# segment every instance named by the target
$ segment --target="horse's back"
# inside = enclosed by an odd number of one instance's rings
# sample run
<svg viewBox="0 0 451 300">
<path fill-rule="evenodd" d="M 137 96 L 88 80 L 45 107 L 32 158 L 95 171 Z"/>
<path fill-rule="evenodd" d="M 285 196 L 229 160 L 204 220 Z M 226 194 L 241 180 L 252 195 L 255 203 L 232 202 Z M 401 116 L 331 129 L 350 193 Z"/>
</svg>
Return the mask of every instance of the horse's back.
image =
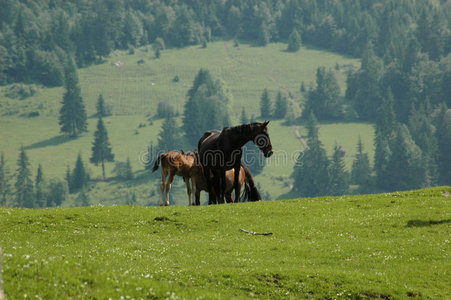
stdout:
<svg viewBox="0 0 451 300">
<path fill-rule="evenodd" d="M 217 130 L 213 129 L 215 130 L 210 130 L 206 131 L 203 135 L 199 140 L 198 145 L 198 150 L 200 153 L 202 148 L 206 148 L 206 146 L 211 144 L 212 142 L 212 141 L 216 140 L 219 135 L 220 135 L 221 131 Z"/>
</svg>

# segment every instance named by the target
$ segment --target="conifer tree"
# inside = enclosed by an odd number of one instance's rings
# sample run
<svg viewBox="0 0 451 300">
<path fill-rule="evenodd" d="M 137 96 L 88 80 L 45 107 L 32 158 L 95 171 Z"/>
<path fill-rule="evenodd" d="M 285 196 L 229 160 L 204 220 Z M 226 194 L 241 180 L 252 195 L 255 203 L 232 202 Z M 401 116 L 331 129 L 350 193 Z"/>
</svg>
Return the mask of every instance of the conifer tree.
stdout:
<svg viewBox="0 0 451 300">
<path fill-rule="evenodd" d="M 396 128 L 395 138 L 390 145 L 391 155 L 387 167 L 387 184 L 384 188 L 389 191 L 404 190 L 426 187 L 426 175 L 424 163 L 422 156 L 422 152 L 419 147 L 415 144 L 410 135 L 408 128 L 403 124 Z"/>
<path fill-rule="evenodd" d="M 16 206 L 21 207 L 31 208 L 35 207 L 35 202 L 33 190 L 33 183 L 31 179 L 31 174 L 29 169 L 30 165 L 28 158 L 25 151 L 23 146 L 20 151 L 19 158 L 17 164 L 18 168 L 16 172 L 16 181 L 15 185 L 16 197 Z"/>
<path fill-rule="evenodd" d="M 336 196 L 344 195 L 349 193 L 349 174 L 346 169 L 343 158 L 344 154 L 341 147 L 335 145 L 334 150 L 333 156 L 330 167 L 330 181 L 329 194 Z"/>
<path fill-rule="evenodd" d="M 63 96 L 62 105 L 60 111 L 59 122 L 61 132 L 75 138 L 80 134 L 87 131 L 87 116 L 80 89 L 78 83 L 78 78 L 74 64 L 70 58 L 65 68 L 65 92 Z"/>
<path fill-rule="evenodd" d="M 363 144 L 359 135 L 357 146 L 357 153 L 355 157 L 352 165 L 351 178 L 351 182 L 354 184 L 359 185 L 358 189 L 359 193 L 367 193 L 371 191 L 371 169 L 369 161 L 368 154 L 363 151 Z"/>
<path fill-rule="evenodd" d="M 180 136 L 177 125 L 176 119 L 172 116 L 168 115 L 164 120 L 159 134 L 158 143 L 158 150 L 166 152 L 167 151 L 172 151 L 178 149 L 180 146 Z"/>
<path fill-rule="evenodd" d="M 287 98 L 284 96 L 281 95 L 283 94 L 279 91 L 276 98 L 274 111 L 273 116 L 274 118 L 281 119 L 285 118 L 287 111 Z"/>
<path fill-rule="evenodd" d="M 65 179 L 68 185 L 68 187 L 71 183 L 72 179 L 70 167 L 67 164 L 66 168 Z"/>
<path fill-rule="evenodd" d="M 47 207 L 61 206 L 62 203 L 67 199 L 68 191 L 68 185 L 66 181 L 65 180 L 57 179 L 51 179 L 49 182 L 48 186 L 47 203 Z"/>
<path fill-rule="evenodd" d="M 231 95 L 219 80 L 214 81 L 208 70 L 200 69 L 193 82 L 193 86 L 187 91 L 187 100 L 184 107 L 183 128 L 186 138 L 191 145 L 197 145 L 199 139 L 205 131 L 212 129 L 221 129 L 230 124 L 229 113 L 228 114 Z"/>
<path fill-rule="evenodd" d="M 97 117 L 102 117 L 102 118 L 107 116 L 107 114 L 105 106 L 104 99 L 102 94 L 99 94 L 96 105 Z"/>
<path fill-rule="evenodd" d="M 435 135 L 438 142 L 438 161 L 439 179 L 438 181 L 440 185 L 450 185 L 451 181 L 451 154 L 451 115 L 448 111 L 447 105 L 443 103 L 439 106 L 437 114 L 434 118 L 434 123 L 436 128 Z"/>
<path fill-rule="evenodd" d="M 7 205 L 7 201 L 11 191 L 10 189 L 9 178 L 8 170 L 6 166 L 6 163 L 3 152 L 1 152 L 0 159 L 0 206 L 5 206 Z"/>
<path fill-rule="evenodd" d="M 271 118 L 271 101 L 269 97 L 269 94 L 267 89 L 264 89 L 260 99 L 260 110 L 261 114 L 260 115 L 262 119 L 266 119 Z"/>
<path fill-rule="evenodd" d="M 308 148 L 300 154 L 295 165 L 292 176 L 294 181 L 293 186 L 293 191 L 301 196 L 312 197 L 326 195 L 329 193 L 330 184 L 329 165 L 330 163 L 322 144 L 319 139 L 316 119 L 314 115 L 310 114 L 307 125 L 308 133 Z"/>
<path fill-rule="evenodd" d="M 245 124 L 249 123 L 249 119 L 248 118 L 245 110 L 243 106 L 242 109 L 240 119 L 241 124 Z"/>
<path fill-rule="evenodd" d="M 102 167 L 102 172 L 103 180 L 105 180 L 105 162 L 110 162 L 114 161 L 114 155 L 111 148 L 108 137 L 108 134 L 103 122 L 102 118 L 98 118 L 97 129 L 94 134 L 94 138 L 93 145 L 91 149 L 92 151 L 92 155 L 90 159 L 90 162 L 95 164 L 96 166 L 100 163 Z"/>
<path fill-rule="evenodd" d="M 299 50 L 301 46 L 301 37 L 295 27 L 289 36 L 288 41 L 288 46 L 287 50 L 291 52 L 295 52 Z"/>
<path fill-rule="evenodd" d="M 38 167 L 36 176 L 35 181 L 35 191 L 36 207 L 45 207 L 46 202 L 45 199 L 45 186 L 44 177 L 41 164 L 39 164 Z"/>
<path fill-rule="evenodd" d="M 426 99 L 426 103 L 421 103 L 418 110 L 413 107 L 408 121 L 408 128 L 414 142 L 422 150 L 422 158 L 425 170 L 425 186 L 433 186 L 437 184 L 438 180 L 438 167 L 437 163 L 438 159 L 438 142 L 434 134 L 436 130 L 431 117 L 432 111 L 430 107 L 428 99 Z"/>
<path fill-rule="evenodd" d="M 80 153 L 79 153 L 76 161 L 75 166 L 71 174 L 71 179 L 69 183 L 69 192 L 73 193 L 79 190 L 86 185 L 88 178 L 86 170 Z"/>
<path fill-rule="evenodd" d="M 328 71 L 323 67 L 318 67 L 316 75 L 316 88 L 310 89 L 308 93 L 304 111 L 305 115 L 309 117 L 309 113 L 313 113 L 321 120 L 340 119 L 343 115 L 340 93 L 340 88 L 332 71 Z"/>
<path fill-rule="evenodd" d="M 85 187 L 82 187 L 80 192 L 78 196 L 77 196 L 75 200 L 76 206 L 84 207 L 90 205 L 90 198 L 87 192 Z"/>
<path fill-rule="evenodd" d="M 390 160 L 391 152 L 390 146 L 395 138 L 396 134 L 395 133 L 398 125 L 396 121 L 393 105 L 394 101 L 391 92 L 389 92 L 387 97 L 382 100 L 382 103 L 377 112 L 375 128 L 375 147 L 374 168 L 376 176 L 376 185 L 383 190 L 388 190 L 392 183 L 390 181 L 390 174 L 388 174 L 388 165 Z"/>
</svg>

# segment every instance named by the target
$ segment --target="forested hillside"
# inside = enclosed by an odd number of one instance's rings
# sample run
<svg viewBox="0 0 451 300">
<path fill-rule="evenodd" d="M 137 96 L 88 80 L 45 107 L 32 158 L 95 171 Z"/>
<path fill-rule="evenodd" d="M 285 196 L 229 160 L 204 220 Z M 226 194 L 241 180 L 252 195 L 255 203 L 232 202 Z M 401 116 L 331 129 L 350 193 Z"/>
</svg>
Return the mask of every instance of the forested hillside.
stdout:
<svg viewBox="0 0 451 300">
<path fill-rule="evenodd" d="M 80 196 L 79 203 L 86 203 L 92 187 L 109 180 L 128 180 L 127 187 L 149 179 L 137 171 L 139 151 L 130 152 L 122 144 L 117 155 L 115 141 L 132 140 L 120 125 L 120 116 L 129 115 L 138 126 L 128 124 L 135 135 L 147 131 L 144 141 L 134 136 L 133 145 L 153 152 L 194 148 L 200 135 L 206 130 L 235 124 L 269 119 L 277 132 L 274 136 L 281 151 L 301 152 L 286 166 L 273 165 L 264 171 L 266 160 L 258 158 L 251 167 L 253 172 L 262 176 L 264 184 L 277 197 L 314 196 L 401 190 L 451 184 L 451 113 L 451 0 L 381 0 L 377 1 L 345 0 L 188 1 L 122 1 L 118 0 L 84 1 L 34 1 L 0 0 L 0 111 L 5 130 L 2 136 L 0 168 L 0 204 L 35 207 L 45 206 L 41 189 L 47 192 L 49 206 L 64 204 L 67 192 Z M 48 166 L 60 175 L 66 167 L 65 178 L 44 181 L 30 170 L 29 151 L 40 173 Z M 320 128 L 358 128 L 359 132 L 339 132 L 321 139 Z M 82 155 L 96 167 L 94 179 L 84 173 Z M 18 154 L 19 158 L 13 175 L 6 162 Z M 105 165 L 112 162 L 116 163 L 113 178 Z M 154 190 L 146 190 L 141 198 L 155 197 Z M 45 156 L 44 168 L 39 164 L 45 155 L 58 155 L 58 160 Z M 24 128 L 35 126 L 40 135 L 33 134 Z M 253 145 L 248 146 L 249 151 L 259 152 Z M 54 152 L 42 150 L 52 145 Z M 14 146 L 15 153 L 4 153 Z M 127 198 L 135 197 L 131 190 Z"/>
<path fill-rule="evenodd" d="M 170 1 L 123 1 L 119 0 L 81 1 L 50 0 L 32 1 L 2 0 L 0 15 L 0 83 L 36 81 L 48 86 L 63 85 L 62 66 L 68 56 L 74 56 L 79 67 L 99 62 L 114 49 L 126 49 L 156 43 L 162 47 L 176 47 L 204 43 L 220 38 L 235 38 L 253 42 L 263 46 L 271 42 L 287 39 L 295 29 L 304 43 L 355 56 L 362 56 L 369 42 L 374 43 L 374 52 L 387 63 L 394 61 L 403 62 L 404 53 L 411 47 L 416 47 L 436 62 L 451 51 L 451 2 L 442 0 L 413 1 L 409 0 L 379 0 L 375 1 L 357 0 L 331 1 L 290 0 L 240 1 L 230 0 L 194 1 L 190 0 Z M 412 65 L 410 60 L 403 65 L 406 70 Z M 410 57 L 416 54 L 409 51 Z M 408 42 L 413 38 L 414 44 Z"/>
</svg>

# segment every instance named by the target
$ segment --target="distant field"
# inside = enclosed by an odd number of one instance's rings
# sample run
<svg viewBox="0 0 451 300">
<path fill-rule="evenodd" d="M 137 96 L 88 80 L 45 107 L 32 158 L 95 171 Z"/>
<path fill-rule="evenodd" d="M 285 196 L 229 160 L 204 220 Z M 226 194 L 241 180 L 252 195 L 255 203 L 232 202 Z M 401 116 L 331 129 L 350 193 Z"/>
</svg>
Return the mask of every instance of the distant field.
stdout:
<svg viewBox="0 0 451 300">
<path fill-rule="evenodd" d="M 409 298 L 432 299 L 450 299 L 451 265 L 451 210 L 449 197 L 443 196 L 445 192 L 451 192 L 451 187 L 440 187 L 418 191 L 373 195 L 314 198 L 198 207 L 177 207 L 154 208 L 127 206 L 43 209 L 36 210 L 7 208 L 0 208 L 0 245 L 3 249 L 3 287 L 8 299 L 188 299 L 241 299 L 245 298 L 272 299 L 405 299 Z M 267 236 L 246 234 L 239 229 L 262 233 L 273 233 Z"/>
<path fill-rule="evenodd" d="M 126 52 L 116 51 L 102 64 L 79 70 L 80 84 L 89 115 L 95 113 L 95 104 L 99 93 L 103 94 L 105 101 L 113 106 L 113 116 L 106 119 L 106 125 L 116 160 L 124 161 L 129 157 L 135 172 L 143 171 L 142 156 L 150 143 L 156 144 L 162 120 L 153 120 L 151 126 L 148 118 L 154 115 L 159 101 L 168 101 L 182 114 L 187 92 L 200 68 L 208 69 L 215 78 L 222 80 L 233 96 L 231 109 L 233 123 L 238 124 L 242 106 L 246 109 L 248 116 L 259 116 L 259 102 L 262 90 L 267 87 L 273 100 L 278 91 L 290 93 L 295 101 L 301 104 L 304 99 L 299 90 L 302 81 L 308 87 L 315 79 L 316 70 L 320 65 L 334 70 L 343 94 L 345 90 L 346 71 L 359 66 L 360 61 L 317 49 L 303 48 L 297 53 L 285 52 L 286 44 L 278 43 L 262 47 L 255 47 L 242 43 L 237 49 L 231 41 L 209 43 L 206 49 L 196 46 L 179 49 L 164 50 L 160 59 L 155 59 L 153 52 L 146 47 L 135 50 L 135 55 L 130 55 Z M 33 174 L 38 164 L 42 163 L 46 177 L 63 177 L 67 166 L 73 167 L 77 154 L 81 153 L 86 164 L 89 160 L 96 123 L 96 118 L 89 119 L 89 132 L 74 141 L 60 136 L 57 122 L 63 88 L 42 89 L 36 96 L 23 100 L 7 99 L 2 92 L 5 88 L 0 88 L 0 151 L 4 151 L 11 173 L 15 170 L 19 147 L 24 146 L 30 159 Z M 284 160 L 277 156 L 267 161 L 268 165 L 256 179 L 263 189 L 274 199 L 290 190 L 288 178 L 292 171 L 296 154 L 305 149 L 296 138 L 294 127 L 281 126 L 282 121 L 271 121 L 270 132 L 275 150 L 285 153 Z M 346 163 L 350 169 L 359 134 L 362 138 L 367 152 L 373 157 L 373 127 L 369 124 L 325 124 L 320 126 L 320 136 L 330 156 L 335 142 L 347 150 Z M 91 193 L 93 203 L 114 204 L 123 203 L 123 194 L 116 191 L 126 189 L 137 192 L 139 204 L 156 203 L 159 191 L 157 185 L 159 174 L 150 176 L 140 173 L 140 180 L 134 183 L 98 183 Z M 178 180 L 175 184 L 173 199 L 175 203 L 187 204 L 183 184 Z M 100 176 L 100 168 L 88 164 L 93 179 Z M 19 117 L 38 110 L 41 116 L 34 118 Z M 107 164 L 107 174 L 111 178 L 114 164 Z M 175 76 L 179 77 L 179 83 L 171 81 Z M 305 129 L 300 129 L 301 134 L 306 135 Z M 144 128 L 138 128 L 140 124 L 146 124 Z M 340 68 L 335 70 L 337 64 Z"/>
</svg>

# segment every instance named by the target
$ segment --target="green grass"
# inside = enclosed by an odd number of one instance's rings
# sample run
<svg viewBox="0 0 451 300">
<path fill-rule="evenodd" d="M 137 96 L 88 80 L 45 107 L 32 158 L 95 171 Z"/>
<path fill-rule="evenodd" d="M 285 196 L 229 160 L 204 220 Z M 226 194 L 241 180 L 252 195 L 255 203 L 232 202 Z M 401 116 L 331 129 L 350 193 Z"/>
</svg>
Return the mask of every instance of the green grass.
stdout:
<svg viewBox="0 0 451 300">
<path fill-rule="evenodd" d="M 450 186 L 416 191 L 375 195 L 314 198 L 214 206 L 154 208 L 125 206 L 45 209 L 40 210 L 0 208 L 0 245 L 3 249 L 3 287 L 8 299 L 30 298 L 54 299 L 163 298 L 175 299 L 282 298 L 300 299 L 373 298 L 400 299 L 412 297 L 440 299 L 450 298 L 451 265 L 450 254 L 451 212 L 449 198 L 442 196 L 445 191 L 451 192 Z M 250 235 L 240 232 L 240 228 L 257 232 L 272 232 L 270 236 Z"/>
<path fill-rule="evenodd" d="M 248 116 L 259 116 L 259 103 L 262 90 L 267 88 L 273 101 L 278 91 L 290 92 L 297 103 L 305 101 L 299 91 L 302 80 L 306 86 L 315 81 L 316 70 L 320 65 L 334 70 L 343 94 L 345 90 L 346 71 L 359 66 L 361 61 L 324 51 L 305 47 L 294 53 L 285 52 L 286 44 L 274 43 L 264 47 L 255 47 L 244 43 L 235 48 L 232 41 L 208 43 L 207 49 L 196 46 L 162 51 L 161 59 L 155 59 L 153 52 L 146 47 L 135 50 L 135 55 L 130 55 L 124 51 L 114 51 L 105 63 L 78 70 L 82 93 L 89 116 L 95 112 L 95 105 L 98 95 L 102 93 L 106 102 L 112 104 L 114 115 L 105 120 L 116 161 L 125 161 L 129 156 L 134 172 L 143 171 L 142 156 L 150 142 L 156 144 L 162 120 L 154 120 L 150 126 L 148 119 L 154 115 L 159 101 L 168 101 L 182 114 L 187 92 L 200 68 L 208 68 L 214 77 L 222 80 L 233 96 L 231 108 L 233 124 L 238 124 L 242 107 L 246 108 Z M 36 96 L 23 100 L 5 98 L 0 87 L 0 150 L 5 153 L 9 170 L 14 173 L 19 148 L 24 145 L 30 160 L 33 175 L 41 162 L 47 178 L 64 177 L 67 165 L 73 168 L 78 153 L 82 154 L 84 162 L 88 164 L 96 124 L 96 118 L 89 118 L 89 132 L 74 140 L 65 139 L 59 134 L 58 113 L 64 88 L 43 88 Z M 255 179 L 273 200 L 290 190 L 289 177 L 292 171 L 296 153 L 304 149 L 295 136 L 294 127 L 282 126 L 280 121 L 272 121 L 269 128 L 274 150 L 283 152 L 286 159 L 277 161 L 278 157 L 271 158 L 263 172 Z M 143 205 L 158 203 L 158 174 L 151 176 L 142 175 L 136 183 L 98 183 L 90 193 L 93 204 L 105 204 L 124 203 L 124 195 L 134 190 L 138 195 L 138 203 Z M 369 124 L 322 124 L 320 130 L 320 137 L 330 156 L 335 142 L 343 146 L 347 150 L 346 165 L 350 169 L 355 151 L 358 135 L 362 136 L 365 149 L 373 157 L 373 127 Z M 183 183 L 180 179 L 175 184 L 173 203 L 187 204 Z M 102 176 L 100 167 L 89 164 L 92 179 Z M 35 118 L 20 117 L 34 111 L 39 111 L 40 116 Z M 114 163 L 107 165 L 107 177 L 115 176 L 112 172 Z M 178 83 L 171 81 L 176 75 L 181 79 Z M 72 205 L 74 199 L 70 199 L 64 206 Z M 114 64 L 119 61 L 124 63 L 120 68 Z M 142 123 L 148 125 L 143 128 L 137 128 Z M 305 129 L 301 129 L 301 134 L 306 135 Z M 144 64 L 138 64 L 138 60 L 144 60 Z M 335 71 L 336 63 L 341 67 Z"/>
</svg>

